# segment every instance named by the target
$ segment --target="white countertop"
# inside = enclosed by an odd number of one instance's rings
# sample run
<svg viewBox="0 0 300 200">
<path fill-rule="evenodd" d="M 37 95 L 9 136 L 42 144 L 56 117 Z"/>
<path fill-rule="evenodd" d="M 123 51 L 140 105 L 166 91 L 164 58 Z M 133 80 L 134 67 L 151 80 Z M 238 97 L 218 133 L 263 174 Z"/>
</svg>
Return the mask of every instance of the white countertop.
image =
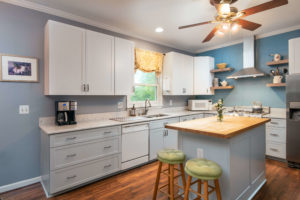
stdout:
<svg viewBox="0 0 300 200">
<path fill-rule="evenodd" d="M 42 131 L 47 134 L 55 134 L 74 131 L 84 130 L 89 129 L 100 128 L 105 127 L 122 125 L 134 123 L 148 122 L 156 120 L 168 119 L 168 118 L 184 116 L 197 114 L 208 113 L 206 114 L 213 113 L 217 113 L 214 111 L 193 111 L 181 110 L 183 111 L 163 112 L 159 112 L 164 114 L 168 115 L 167 116 L 156 118 L 140 118 L 140 116 L 137 120 L 131 121 L 120 122 L 112 120 L 106 119 L 93 119 L 91 118 L 78 121 L 77 124 L 73 125 L 57 126 L 54 122 L 54 118 L 50 118 L 51 122 L 43 123 L 45 122 L 42 121 L 46 119 L 40 119 L 40 123 L 39 126 Z M 110 118 L 114 118 L 112 115 Z"/>
</svg>

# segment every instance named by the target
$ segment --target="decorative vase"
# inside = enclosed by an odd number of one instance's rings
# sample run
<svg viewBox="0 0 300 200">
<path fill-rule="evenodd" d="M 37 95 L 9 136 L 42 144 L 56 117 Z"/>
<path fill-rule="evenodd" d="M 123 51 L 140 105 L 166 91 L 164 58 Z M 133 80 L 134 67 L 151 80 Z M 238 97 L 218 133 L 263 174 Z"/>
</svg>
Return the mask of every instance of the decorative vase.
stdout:
<svg viewBox="0 0 300 200">
<path fill-rule="evenodd" d="M 223 110 L 219 112 L 218 110 L 217 120 L 220 122 L 224 121 L 223 120 Z"/>
<path fill-rule="evenodd" d="M 217 103 L 215 104 L 214 105 L 215 109 L 216 107 L 217 113 L 217 120 L 220 122 L 224 121 L 223 120 L 223 110 L 224 112 L 223 103 L 224 103 L 223 99 L 219 99 Z"/>
</svg>

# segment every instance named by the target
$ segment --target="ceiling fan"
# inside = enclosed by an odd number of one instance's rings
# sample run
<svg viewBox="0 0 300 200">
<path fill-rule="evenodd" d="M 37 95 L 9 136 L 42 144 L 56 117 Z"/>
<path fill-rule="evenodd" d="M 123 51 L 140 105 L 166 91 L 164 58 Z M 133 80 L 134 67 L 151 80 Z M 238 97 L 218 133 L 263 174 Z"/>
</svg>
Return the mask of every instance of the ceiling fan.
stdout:
<svg viewBox="0 0 300 200">
<path fill-rule="evenodd" d="M 217 15 L 215 16 L 215 20 L 199 23 L 182 26 L 179 27 L 179 29 L 183 29 L 213 23 L 218 23 L 215 27 L 207 36 L 203 41 L 203 43 L 210 41 L 214 36 L 215 34 L 222 35 L 227 31 L 231 29 L 234 33 L 241 27 L 247 30 L 254 31 L 262 25 L 257 23 L 241 19 L 247 16 L 251 15 L 281 6 L 288 4 L 288 0 L 272 0 L 262 4 L 240 11 L 235 7 L 231 7 L 231 5 L 239 0 L 209 0 L 211 5 L 213 5 L 217 10 Z"/>
</svg>

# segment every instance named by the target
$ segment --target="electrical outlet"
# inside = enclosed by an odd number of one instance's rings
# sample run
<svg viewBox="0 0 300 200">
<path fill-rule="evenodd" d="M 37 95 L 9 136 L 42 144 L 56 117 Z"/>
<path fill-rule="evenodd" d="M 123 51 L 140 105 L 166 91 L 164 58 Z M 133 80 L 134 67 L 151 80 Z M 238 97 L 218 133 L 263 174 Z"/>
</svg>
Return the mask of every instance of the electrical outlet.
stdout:
<svg viewBox="0 0 300 200">
<path fill-rule="evenodd" d="M 172 106 L 173 104 L 173 102 L 171 98 L 169 101 L 169 106 Z"/>
<path fill-rule="evenodd" d="M 204 150 L 200 148 L 197 148 L 197 158 L 202 159 L 200 158 L 204 158 Z"/>
<path fill-rule="evenodd" d="M 118 102 L 118 109 L 123 109 L 124 105 L 123 106 L 123 102 Z"/>
<path fill-rule="evenodd" d="M 19 114 L 29 114 L 29 105 L 20 105 L 19 108 Z"/>
</svg>

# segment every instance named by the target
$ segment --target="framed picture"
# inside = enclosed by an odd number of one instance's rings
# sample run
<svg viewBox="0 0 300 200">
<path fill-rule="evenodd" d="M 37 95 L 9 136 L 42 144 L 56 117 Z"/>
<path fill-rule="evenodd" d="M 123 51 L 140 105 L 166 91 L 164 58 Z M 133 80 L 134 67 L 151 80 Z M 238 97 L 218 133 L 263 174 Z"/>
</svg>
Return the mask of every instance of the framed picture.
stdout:
<svg viewBox="0 0 300 200">
<path fill-rule="evenodd" d="M 38 61 L 36 58 L 24 57 L 19 56 L 11 55 L 0 54 L 0 81 L 4 81 L 23 82 L 37 82 L 39 81 L 38 76 Z"/>
</svg>

